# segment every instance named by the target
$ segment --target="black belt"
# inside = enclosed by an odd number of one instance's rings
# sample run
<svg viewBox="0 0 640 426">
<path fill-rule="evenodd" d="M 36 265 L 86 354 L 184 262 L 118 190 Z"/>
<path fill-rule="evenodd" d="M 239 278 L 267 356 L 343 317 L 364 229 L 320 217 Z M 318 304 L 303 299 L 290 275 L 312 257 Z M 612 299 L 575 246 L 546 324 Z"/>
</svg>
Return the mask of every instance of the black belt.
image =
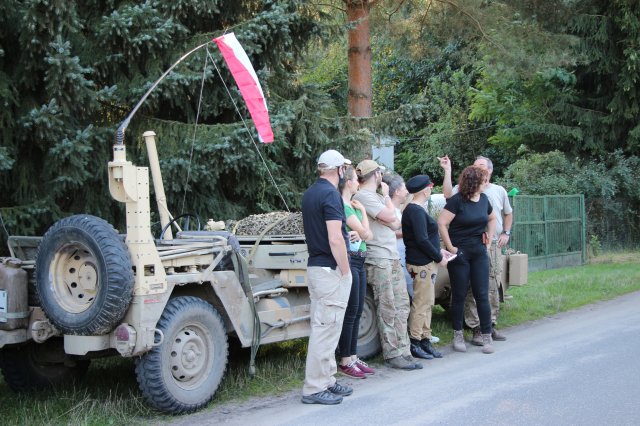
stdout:
<svg viewBox="0 0 640 426">
<path fill-rule="evenodd" d="M 360 251 L 348 251 L 348 254 L 351 256 L 356 257 L 360 257 L 365 258 L 366 256 L 366 251 L 362 251 L 358 250 Z"/>
</svg>

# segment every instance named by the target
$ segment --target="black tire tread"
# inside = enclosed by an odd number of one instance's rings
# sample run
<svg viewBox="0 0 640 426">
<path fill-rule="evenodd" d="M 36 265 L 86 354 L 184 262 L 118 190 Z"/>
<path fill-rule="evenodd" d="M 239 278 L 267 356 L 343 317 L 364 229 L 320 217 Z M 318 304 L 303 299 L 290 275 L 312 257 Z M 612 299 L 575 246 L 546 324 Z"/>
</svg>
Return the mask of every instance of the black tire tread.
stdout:
<svg viewBox="0 0 640 426">
<path fill-rule="evenodd" d="M 36 260 L 36 287 L 37 297 L 47 317 L 54 326 L 66 334 L 85 335 L 100 335 L 108 333 L 119 323 L 126 313 L 133 295 L 134 280 L 130 257 L 126 246 L 114 228 L 107 222 L 100 218 L 89 215 L 75 215 L 60 220 L 53 225 L 44 236 L 37 253 Z M 59 311 L 60 307 L 47 297 L 47 281 L 41 274 L 47 274 L 48 263 L 46 259 L 51 255 L 50 250 L 56 247 L 49 247 L 56 235 L 70 229 L 78 230 L 94 241 L 100 249 L 99 253 L 94 253 L 105 266 L 107 273 L 104 282 L 98 284 L 107 286 L 106 294 L 102 301 L 96 298 L 93 306 L 88 309 L 95 311 L 92 317 L 84 323 L 69 323 Z"/>
<path fill-rule="evenodd" d="M 71 363 L 67 360 L 61 359 L 60 363 L 38 363 L 36 359 L 36 350 L 56 350 L 63 354 L 63 338 L 53 338 L 43 344 L 41 349 L 35 346 L 39 344 L 32 341 L 25 345 L 9 347 L 5 347 L 0 350 L 0 369 L 9 388 L 16 392 L 25 392 L 77 382 L 85 375 L 90 364 L 90 360 L 75 360 Z M 55 348 L 51 345 L 59 345 Z"/>
<path fill-rule="evenodd" d="M 358 341 L 357 350 L 358 356 L 365 360 L 373 358 L 379 354 L 383 350 L 380 341 L 377 324 L 377 316 L 375 310 L 375 304 L 373 301 L 373 296 L 372 289 L 367 285 L 367 292 L 365 298 L 365 309 L 369 306 L 368 303 L 372 305 L 374 310 L 370 314 L 376 326 L 376 333 L 372 336 L 371 336 L 369 341 Z"/>
<path fill-rule="evenodd" d="M 136 360 L 136 374 L 140 389 L 145 399 L 151 406 L 164 413 L 179 414 L 195 412 L 205 406 L 213 399 L 226 370 L 228 357 L 228 343 L 224 323 L 220 315 L 213 306 L 199 298 L 191 296 L 180 296 L 170 300 L 165 309 L 156 327 L 163 331 L 168 329 L 176 318 L 192 310 L 199 308 L 209 311 L 212 315 L 216 330 L 212 330 L 213 334 L 217 332 L 224 336 L 221 342 L 215 342 L 215 344 L 224 346 L 223 364 L 213 369 L 212 374 L 218 375 L 214 384 L 214 390 L 208 397 L 197 403 L 193 404 L 184 403 L 178 400 L 168 392 L 162 379 L 162 370 L 167 367 L 162 364 L 161 346 L 156 347 Z M 162 344 L 168 343 L 169 336 L 165 335 L 166 341 Z"/>
</svg>

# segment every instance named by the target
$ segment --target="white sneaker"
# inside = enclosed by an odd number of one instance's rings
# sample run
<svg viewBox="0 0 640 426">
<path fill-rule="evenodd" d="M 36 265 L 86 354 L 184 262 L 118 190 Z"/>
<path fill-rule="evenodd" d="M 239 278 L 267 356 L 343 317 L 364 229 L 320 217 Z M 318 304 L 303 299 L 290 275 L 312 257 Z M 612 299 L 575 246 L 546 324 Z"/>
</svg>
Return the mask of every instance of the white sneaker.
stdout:
<svg viewBox="0 0 640 426">
<path fill-rule="evenodd" d="M 438 343 L 440 341 L 439 337 L 435 336 L 432 335 L 430 339 L 431 342 L 434 343 Z"/>
</svg>

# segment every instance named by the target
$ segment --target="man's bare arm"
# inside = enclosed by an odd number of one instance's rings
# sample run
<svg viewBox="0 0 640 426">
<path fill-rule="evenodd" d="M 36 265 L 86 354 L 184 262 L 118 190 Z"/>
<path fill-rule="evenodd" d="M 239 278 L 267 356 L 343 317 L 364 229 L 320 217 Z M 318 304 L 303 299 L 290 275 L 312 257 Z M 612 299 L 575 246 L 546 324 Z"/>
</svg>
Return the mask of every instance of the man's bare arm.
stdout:
<svg viewBox="0 0 640 426">
<path fill-rule="evenodd" d="M 437 157 L 444 172 L 443 185 L 443 194 L 447 200 L 449 198 L 453 195 L 452 176 L 452 168 L 450 159 L 446 155 L 443 157 Z"/>
</svg>

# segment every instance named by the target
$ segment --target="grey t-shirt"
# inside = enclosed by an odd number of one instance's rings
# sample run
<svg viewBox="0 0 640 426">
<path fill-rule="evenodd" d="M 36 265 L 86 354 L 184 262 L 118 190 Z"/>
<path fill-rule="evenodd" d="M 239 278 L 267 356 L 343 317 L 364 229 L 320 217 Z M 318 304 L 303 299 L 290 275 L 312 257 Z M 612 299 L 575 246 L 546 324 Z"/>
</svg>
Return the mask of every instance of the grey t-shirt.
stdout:
<svg viewBox="0 0 640 426">
<path fill-rule="evenodd" d="M 512 208 L 510 204 L 507 192 L 505 188 L 496 184 L 490 183 L 483 192 L 488 198 L 497 219 L 494 239 L 497 239 L 503 231 L 504 215 L 512 214 Z M 455 195 L 458 191 L 458 184 L 452 190 L 452 195 Z"/>
<path fill-rule="evenodd" d="M 384 197 L 367 189 L 361 189 L 354 195 L 354 199 L 362 203 L 369 217 L 369 222 L 373 237 L 371 240 L 367 241 L 367 256 L 371 257 L 398 260 L 399 256 L 398 250 L 396 244 L 396 236 L 394 231 L 376 219 L 376 217 L 386 206 L 384 202 Z"/>
</svg>

